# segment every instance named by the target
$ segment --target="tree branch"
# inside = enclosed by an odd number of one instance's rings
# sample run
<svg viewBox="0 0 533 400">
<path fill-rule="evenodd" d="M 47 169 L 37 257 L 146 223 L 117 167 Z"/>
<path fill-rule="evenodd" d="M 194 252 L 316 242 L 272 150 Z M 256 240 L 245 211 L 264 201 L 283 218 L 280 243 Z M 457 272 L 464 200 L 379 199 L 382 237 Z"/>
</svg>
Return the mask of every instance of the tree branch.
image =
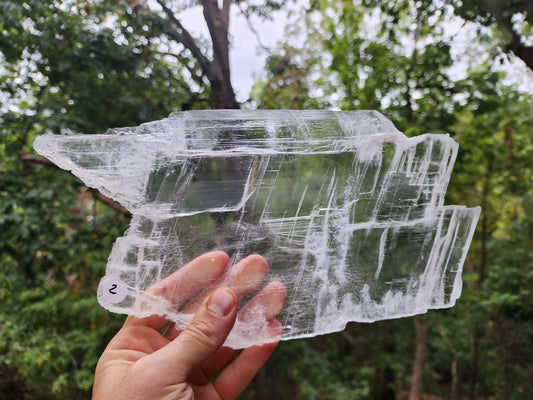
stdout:
<svg viewBox="0 0 533 400">
<path fill-rule="evenodd" d="M 527 23 L 533 23 L 533 2 L 529 1 L 520 1 L 510 2 L 506 5 L 501 2 L 493 2 L 486 0 L 480 2 L 494 19 L 497 23 L 501 30 L 511 37 L 506 49 L 511 51 L 526 64 L 529 69 L 533 70 L 533 47 L 528 46 L 523 42 L 520 34 L 516 30 L 512 18 L 517 13 L 525 13 Z"/>
<path fill-rule="evenodd" d="M 34 163 L 53 167 L 60 169 L 54 163 L 47 159 L 47 158 L 30 154 L 20 152 L 19 155 L 19 160 L 26 163 Z"/>
<path fill-rule="evenodd" d="M 99 200 L 103 203 L 109 206 L 115 210 L 123 214 L 128 216 L 132 216 L 131 212 L 121 205 L 112 200 L 104 195 L 96 189 L 92 188 L 89 188 L 90 191 L 94 198 Z"/>
<path fill-rule="evenodd" d="M 241 3 L 236 4 L 239 8 L 240 13 L 245 19 L 250 30 L 254 35 L 257 41 L 260 48 L 265 52 L 269 54 L 273 51 L 269 48 L 263 43 L 258 31 L 255 28 L 251 20 L 250 14 L 244 11 L 244 10 Z"/>
<path fill-rule="evenodd" d="M 513 30 L 512 33 L 512 39 L 508 46 L 509 50 L 510 50 L 519 58 L 525 63 L 527 67 L 533 71 L 533 47 L 526 46 L 522 41 L 520 35 Z"/>
<path fill-rule="evenodd" d="M 199 74 L 197 74 L 194 68 L 186 63 L 182 63 L 183 67 L 188 71 L 191 76 L 192 79 L 200 86 L 204 85 L 206 82 L 202 79 L 206 76 L 205 75 Z M 173 57 L 180 61 L 179 57 L 180 55 L 179 53 L 177 54 L 165 52 L 166 53 L 162 53 L 163 55 Z"/>
<path fill-rule="evenodd" d="M 90 188 L 90 192 L 95 199 L 99 200 L 113 209 L 125 215 L 129 216 L 133 215 L 126 208 L 104 195 L 96 189 Z M 34 155 L 20 152 L 19 155 L 19 160 L 25 163 L 31 163 L 43 165 L 55 168 L 60 169 L 56 164 L 44 157 Z"/>
<path fill-rule="evenodd" d="M 145 19 L 150 21 L 156 26 L 172 41 L 179 43 L 189 50 L 200 66 L 202 73 L 209 81 L 211 89 L 211 103 L 214 108 L 239 108 L 231 82 L 229 56 L 229 43 L 228 34 L 230 8 L 232 0 L 223 0 L 222 9 L 218 8 L 218 0 L 201 0 L 204 16 L 208 27 L 213 49 L 213 59 L 209 60 L 202 52 L 196 41 L 184 27 L 174 13 L 167 5 L 165 0 L 156 0 L 169 20 L 149 9 L 135 5 L 135 11 Z"/>
<path fill-rule="evenodd" d="M 207 76 L 211 75 L 212 71 L 211 63 L 196 44 L 192 36 L 177 18 L 171 9 L 167 6 L 163 0 L 157 0 L 158 4 L 160 5 L 167 16 L 172 23 L 178 30 L 172 29 L 165 21 L 155 14 L 151 13 L 150 17 L 158 23 L 162 27 L 164 32 L 172 39 L 180 43 L 192 53 L 199 63 L 202 69 L 203 73 Z"/>
</svg>

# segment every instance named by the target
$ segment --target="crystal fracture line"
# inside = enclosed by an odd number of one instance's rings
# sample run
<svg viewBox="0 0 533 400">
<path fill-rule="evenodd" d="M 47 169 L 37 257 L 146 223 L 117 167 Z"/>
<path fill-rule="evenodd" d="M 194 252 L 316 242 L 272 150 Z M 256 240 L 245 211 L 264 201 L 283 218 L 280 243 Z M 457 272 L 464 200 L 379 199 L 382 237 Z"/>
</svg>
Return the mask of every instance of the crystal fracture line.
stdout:
<svg viewBox="0 0 533 400">
<path fill-rule="evenodd" d="M 263 282 L 246 282 L 255 290 L 241 297 L 241 309 L 271 282 L 280 281 L 287 290 L 287 301 L 278 318 L 283 324 L 282 340 L 306 337 L 342 330 L 349 321 L 369 322 L 412 315 L 454 305 L 461 292 L 461 273 L 481 209 L 444 205 L 444 197 L 459 147 L 448 135 L 426 134 L 407 139 L 390 121 L 376 111 L 362 111 L 214 110 L 176 113 L 165 119 L 95 135 L 42 135 L 35 140 L 34 147 L 41 154 L 128 209 L 133 214 L 128 230 L 115 242 L 98 293 L 99 304 L 112 311 L 142 317 L 154 314 L 163 314 L 183 328 L 192 318 L 183 310 L 205 294 L 201 289 L 178 307 L 172 302 L 195 289 L 188 280 L 178 281 L 164 295 L 145 292 L 202 253 L 214 250 L 226 251 L 233 262 L 253 252 L 265 256 L 271 269 Z M 263 309 L 255 307 L 253 316 L 237 322 L 225 345 L 238 349 L 273 341 Z M 116 283 L 123 289 L 119 297 L 110 296 L 106 285 Z M 206 283 L 205 291 L 222 284 L 234 271 L 232 265 L 226 278 Z"/>
<path fill-rule="evenodd" d="M 378 279 L 383 265 L 385 254 L 385 246 L 387 238 L 387 236 L 389 228 L 387 227 L 383 232 L 381 236 L 379 247 L 378 267 L 374 276 L 376 280 Z"/>
</svg>

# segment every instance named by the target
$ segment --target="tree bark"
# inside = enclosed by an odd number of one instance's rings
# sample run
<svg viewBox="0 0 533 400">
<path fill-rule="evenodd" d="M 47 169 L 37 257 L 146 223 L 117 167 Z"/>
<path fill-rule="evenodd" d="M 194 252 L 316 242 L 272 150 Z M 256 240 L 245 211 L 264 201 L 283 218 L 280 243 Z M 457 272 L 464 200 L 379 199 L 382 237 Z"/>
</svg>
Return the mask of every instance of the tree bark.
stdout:
<svg viewBox="0 0 533 400">
<path fill-rule="evenodd" d="M 490 153 L 487 160 L 487 168 L 484 179 L 481 200 L 482 213 L 480 221 L 481 225 L 480 239 L 481 245 L 481 250 L 478 277 L 476 284 L 476 290 L 480 291 L 483 285 L 485 278 L 488 262 L 488 240 L 490 236 L 489 229 L 489 222 L 487 213 L 489 197 L 491 192 L 493 168 L 494 164 L 494 154 Z M 477 384 L 479 364 L 479 341 L 481 334 L 480 329 L 474 321 L 473 331 L 470 344 L 472 356 L 470 368 L 469 400 L 476 400 L 477 396 Z"/>
<path fill-rule="evenodd" d="M 413 377 L 409 396 L 409 400 L 422 400 L 423 369 L 427 348 L 429 324 L 423 321 L 421 315 L 414 316 L 414 323 L 417 336 L 417 345 L 415 358 L 413 368 Z"/>
<path fill-rule="evenodd" d="M 241 108 L 236 99 L 231 80 L 229 56 L 229 14 L 232 0 L 224 0 L 220 9 L 217 0 L 202 0 L 203 13 L 208 27 L 211 39 L 213 52 L 213 59 L 209 60 L 202 52 L 192 36 L 184 27 L 174 13 L 166 4 L 165 0 L 157 0 L 167 17 L 168 21 L 161 18 L 155 13 L 149 13 L 152 20 L 156 21 L 170 39 L 182 44 L 185 48 L 189 50 L 200 66 L 203 76 L 209 81 L 211 89 L 211 104 L 213 108 L 224 109 L 236 109 Z"/>
<path fill-rule="evenodd" d="M 223 0 L 222 8 L 218 9 L 218 0 L 202 0 L 203 12 L 210 34 L 212 40 L 213 50 L 213 75 L 210 79 L 212 90 L 212 96 L 213 102 L 216 108 L 228 108 L 230 109 L 239 108 L 231 82 L 230 66 L 229 59 L 229 13 L 231 4 L 231 0 Z"/>
<path fill-rule="evenodd" d="M 457 384 L 458 380 L 457 373 L 457 360 L 454 354 L 454 358 L 452 362 L 451 369 L 451 386 L 450 391 L 451 391 L 450 395 L 450 399 L 452 400 L 456 400 L 457 398 Z"/>
<path fill-rule="evenodd" d="M 478 358 L 478 349 L 479 347 L 478 342 L 478 338 L 477 327 L 472 336 L 470 345 L 471 347 L 472 359 L 470 367 L 470 376 L 469 393 L 468 400 L 476 400 L 477 394 L 476 395 L 477 387 L 478 365 L 479 356 Z"/>
</svg>

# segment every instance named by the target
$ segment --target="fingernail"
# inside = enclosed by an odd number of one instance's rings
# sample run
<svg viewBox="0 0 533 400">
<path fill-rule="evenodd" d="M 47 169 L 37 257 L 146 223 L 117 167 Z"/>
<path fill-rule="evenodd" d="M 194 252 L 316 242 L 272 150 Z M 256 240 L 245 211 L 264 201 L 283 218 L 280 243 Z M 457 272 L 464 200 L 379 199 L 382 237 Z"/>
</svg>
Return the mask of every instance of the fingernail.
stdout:
<svg viewBox="0 0 533 400">
<path fill-rule="evenodd" d="M 218 316 L 222 317 L 226 316 L 230 313 L 233 308 L 234 304 L 234 297 L 225 289 L 217 289 L 211 296 L 207 304 L 207 309 Z"/>
</svg>

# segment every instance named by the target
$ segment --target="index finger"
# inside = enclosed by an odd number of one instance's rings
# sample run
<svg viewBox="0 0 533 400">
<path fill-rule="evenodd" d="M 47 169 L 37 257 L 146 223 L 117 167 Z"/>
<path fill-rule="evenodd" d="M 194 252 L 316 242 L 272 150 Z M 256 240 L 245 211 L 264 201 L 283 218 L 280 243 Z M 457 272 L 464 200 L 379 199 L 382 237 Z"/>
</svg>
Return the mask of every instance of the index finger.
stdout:
<svg viewBox="0 0 533 400">
<path fill-rule="evenodd" d="M 223 286 L 231 289 L 240 297 L 244 296 L 257 288 L 261 285 L 268 273 L 268 263 L 265 258 L 257 254 L 253 254 L 240 261 L 229 270 L 226 275 L 216 282 L 209 288 L 190 302 L 184 307 L 183 312 L 193 314 L 198 308 L 205 298 L 213 291 L 217 288 Z"/>
</svg>

